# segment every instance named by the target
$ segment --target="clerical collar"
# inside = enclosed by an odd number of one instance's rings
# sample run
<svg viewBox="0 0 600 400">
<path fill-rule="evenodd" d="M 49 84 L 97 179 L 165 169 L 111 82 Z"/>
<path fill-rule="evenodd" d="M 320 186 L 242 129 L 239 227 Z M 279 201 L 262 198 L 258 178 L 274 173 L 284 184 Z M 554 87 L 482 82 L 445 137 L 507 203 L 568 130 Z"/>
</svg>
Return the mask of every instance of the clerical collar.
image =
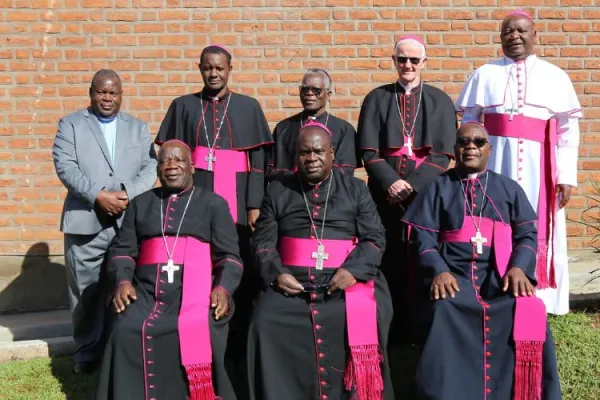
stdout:
<svg viewBox="0 0 600 400">
<path fill-rule="evenodd" d="M 465 174 L 464 172 L 459 169 L 459 174 L 462 180 L 471 180 L 479 178 L 481 176 L 487 172 L 487 168 L 479 172 L 473 173 L 469 173 Z"/>
<path fill-rule="evenodd" d="M 398 84 L 404 89 L 404 93 L 408 95 L 410 94 L 412 90 L 418 90 L 418 88 L 420 88 L 421 83 L 420 79 L 419 82 L 415 85 L 407 85 L 403 84 L 400 80 L 397 80 Z"/>
<path fill-rule="evenodd" d="M 210 101 L 224 101 L 231 93 L 231 91 L 227 88 L 226 92 L 221 96 L 220 97 L 216 96 L 209 96 L 204 90 L 201 92 L 201 96 L 206 99 Z"/>
<path fill-rule="evenodd" d="M 119 113 L 117 113 L 110 117 L 103 117 L 94 112 L 92 112 L 93 114 L 101 124 L 107 124 L 112 122 L 117 118 L 118 114 Z"/>
<path fill-rule="evenodd" d="M 535 54 L 530 54 L 526 59 L 522 60 L 516 61 L 506 56 L 503 56 L 505 64 L 505 65 L 509 65 L 519 63 L 525 63 L 527 67 L 529 67 L 535 62 L 537 58 Z"/>
<path fill-rule="evenodd" d="M 163 191 L 170 197 L 181 197 L 190 192 L 194 185 L 193 184 L 188 187 L 178 192 L 170 192 L 165 188 L 163 188 Z"/>
<path fill-rule="evenodd" d="M 333 169 L 332 169 L 327 176 L 319 182 L 317 183 L 313 183 L 306 181 L 307 182 L 300 180 L 304 189 L 304 184 L 308 185 L 308 189 L 311 190 L 316 188 L 317 189 L 329 179 L 332 175 Z"/>
</svg>

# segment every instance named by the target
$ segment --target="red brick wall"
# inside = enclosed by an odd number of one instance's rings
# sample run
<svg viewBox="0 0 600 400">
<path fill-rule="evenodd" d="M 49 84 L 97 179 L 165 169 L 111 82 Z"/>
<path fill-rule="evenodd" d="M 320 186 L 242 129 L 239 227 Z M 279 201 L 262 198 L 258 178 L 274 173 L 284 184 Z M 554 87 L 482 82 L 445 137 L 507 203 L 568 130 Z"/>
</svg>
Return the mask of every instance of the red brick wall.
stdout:
<svg viewBox="0 0 600 400">
<path fill-rule="evenodd" d="M 581 185 L 571 202 L 568 217 L 579 221 L 583 209 L 592 204 L 584 195 L 590 190 L 586 180 L 600 178 L 600 71 L 600 20 L 599 0 L 256 0 L 0 0 L 0 255 L 23 254 L 36 242 L 48 241 L 52 254 L 62 254 L 62 236 L 58 230 L 59 218 L 65 191 L 55 176 L 50 154 L 57 121 L 61 116 L 86 106 L 89 82 L 94 70 L 109 67 L 119 72 L 125 84 L 124 109 L 149 122 L 154 133 L 173 97 L 198 90 L 202 82 L 195 66 L 202 47 L 209 43 L 221 43 L 230 47 L 234 54 L 233 89 L 259 98 L 272 125 L 298 109 L 297 86 L 304 70 L 310 67 L 321 67 L 332 71 L 335 89 L 332 105 L 334 113 L 355 123 L 362 98 L 371 88 L 395 79 L 389 56 L 395 38 L 404 32 L 419 33 L 427 39 L 429 60 L 425 79 L 455 97 L 469 73 L 476 67 L 499 54 L 498 25 L 508 10 L 523 7 L 536 17 L 539 40 L 537 53 L 569 71 L 585 110 L 585 119 L 581 122 L 582 140 L 579 165 Z M 587 246 L 593 230 L 572 222 L 569 226 L 571 248 Z"/>
</svg>

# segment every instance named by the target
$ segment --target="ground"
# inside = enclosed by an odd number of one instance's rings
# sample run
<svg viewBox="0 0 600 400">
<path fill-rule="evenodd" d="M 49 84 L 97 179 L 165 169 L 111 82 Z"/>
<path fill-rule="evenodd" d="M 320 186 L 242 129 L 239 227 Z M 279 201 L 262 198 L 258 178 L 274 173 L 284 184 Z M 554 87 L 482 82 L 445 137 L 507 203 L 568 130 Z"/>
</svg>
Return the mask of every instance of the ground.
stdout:
<svg viewBox="0 0 600 400">
<path fill-rule="evenodd" d="M 600 400 L 600 313 L 576 312 L 563 317 L 551 317 L 551 323 L 557 347 L 560 374 L 564 400 Z M 67 356 L 50 359 L 39 359 L 27 361 L 18 361 L 0 364 L 0 400 L 6 400 L 90 400 L 94 398 L 96 376 L 77 377 L 71 374 L 72 359 Z M 394 356 L 409 360 L 417 353 L 411 349 L 403 349 L 396 352 Z M 410 369 L 410 361 L 405 368 Z M 399 399 L 407 399 L 400 394 Z"/>
</svg>

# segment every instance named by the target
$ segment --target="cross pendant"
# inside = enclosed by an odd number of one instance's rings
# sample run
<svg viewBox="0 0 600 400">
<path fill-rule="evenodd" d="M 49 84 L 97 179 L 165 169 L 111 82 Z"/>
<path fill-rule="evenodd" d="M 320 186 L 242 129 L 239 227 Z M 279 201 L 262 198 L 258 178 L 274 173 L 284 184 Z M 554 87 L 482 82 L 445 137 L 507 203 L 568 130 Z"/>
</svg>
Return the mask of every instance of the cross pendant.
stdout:
<svg viewBox="0 0 600 400">
<path fill-rule="evenodd" d="M 168 273 L 168 283 L 173 283 L 173 278 L 174 272 L 179 270 L 179 266 L 174 265 L 174 263 L 172 259 L 168 259 L 167 265 L 163 265 L 161 268 L 162 271 Z"/>
<path fill-rule="evenodd" d="M 411 137 L 407 137 L 404 144 L 404 147 L 407 147 L 408 156 L 412 156 L 413 155 L 412 150 L 412 139 Z"/>
<path fill-rule="evenodd" d="M 486 238 L 482 236 L 480 231 L 478 229 L 475 236 L 470 239 L 471 243 L 477 244 L 476 245 L 476 253 L 480 255 L 481 254 L 483 254 L 483 243 L 487 243 L 487 238 Z"/>
<path fill-rule="evenodd" d="M 326 251 L 325 250 L 324 245 L 318 245 L 317 250 L 316 252 L 312 252 L 312 258 L 316 260 L 315 267 L 318 271 L 323 269 L 323 262 L 324 260 L 328 260 L 329 254 L 324 252 Z"/>
<path fill-rule="evenodd" d="M 203 159 L 208 163 L 207 167 L 207 171 L 213 171 L 213 161 L 216 162 L 216 157 L 213 153 L 212 149 L 210 150 L 209 151 L 208 156 Z"/>
</svg>

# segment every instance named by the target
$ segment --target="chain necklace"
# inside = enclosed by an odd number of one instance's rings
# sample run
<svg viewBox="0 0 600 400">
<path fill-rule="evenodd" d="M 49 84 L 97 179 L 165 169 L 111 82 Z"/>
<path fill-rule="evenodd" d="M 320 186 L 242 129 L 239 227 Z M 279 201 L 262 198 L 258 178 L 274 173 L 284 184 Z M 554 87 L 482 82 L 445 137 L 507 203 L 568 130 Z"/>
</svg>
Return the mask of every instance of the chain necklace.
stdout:
<svg viewBox="0 0 600 400">
<path fill-rule="evenodd" d="M 305 126 L 303 115 L 304 115 L 304 111 L 302 111 L 301 118 L 301 128 Z M 325 113 L 327 114 L 326 119 L 324 125 L 327 127 L 330 114 L 326 111 Z M 311 119 L 316 122 L 318 117 L 314 117 L 308 116 L 307 119 Z"/>
<path fill-rule="evenodd" d="M 177 244 L 180 232 L 181 227 L 189 205 L 194 193 L 195 187 L 192 186 L 191 192 L 184 209 L 175 237 L 175 239 L 172 251 L 169 251 L 168 243 L 165 235 L 164 218 L 163 193 L 161 193 L 160 210 L 161 208 L 161 232 L 168 258 L 167 266 L 162 266 L 162 271 L 166 271 L 168 274 L 168 282 L 171 283 L 173 282 L 173 273 L 179 270 L 179 267 L 174 265 L 173 258 Z"/>
<path fill-rule="evenodd" d="M 482 237 L 480 227 L 481 229 L 482 214 L 486 198 L 487 187 L 489 179 L 487 170 L 485 175 L 486 179 L 485 185 L 483 189 L 483 193 L 482 202 L 480 209 L 479 216 L 479 225 L 476 221 L 473 208 L 469 202 L 467 195 L 467 191 L 465 186 L 462 181 L 459 173 L 457 172 L 461 186 L 461 191 L 464 196 L 468 211 L 471 218 L 476 229 L 476 236 L 471 238 L 471 243 L 476 244 L 476 250 L 477 254 L 482 254 L 483 250 L 482 245 L 487 242 L 487 238 Z"/>
<path fill-rule="evenodd" d="M 520 108 L 518 106 L 518 102 L 514 101 L 513 92 L 511 86 L 512 75 L 512 71 L 517 62 L 513 60 L 513 62 L 510 67 L 511 68 L 506 69 L 507 63 L 507 58 L 505 57 L 503 58 L 505 70 L 507 77 L 507 89 L 509 93 L 510 98 L 511 108 L 507 110 L 505 106 L 505 112 L 509 112 L 510 115 L 509 120 L 512 121 L 514 114 L 520 112 Z M 526 58 L 523 63 L 525 71 L 524 70 L 525 78 L 525 85 L 524 92 L 527 93 L 528 78 L 528 74 L 526 62 Z M 533 66 L 532 64 L 531 71 L 535 66 L 537 59 L 534 59 Z M 518 87 L 518 77 L 517 80 L 517 89 Z M 519 96 L 517 92 L 517 101 Z"/>
<path fill-rule="evenodd" d="M 202 96 L 201 94 L 200 97 L 201 109 L 203 110 L 202 119 L 205 133 L 205 137 L 207 142 L 207 146 L 209 149 L 208 155 L 203 159 L 208 162 L 207 170 L 212 172 L 213 168 L 213 161 L 216 162 L 216 156 L 213 155 L 215 146 L 217 142 L 220 137 L 220 132 L 224 122 L 226 118 L 228 109 L 232 95 L 230 92 L 227 101 L 221 121 L 214 137 L 214 140 L 211 146 L 206 125 L 205 113 Z"/>
<path fill-rule="evenodd" d="M 324 207 L 323 216 L 321 227 L 321 233 L 320 237 L 319 237 L 310 209 L 304 189 L 304 184 L 299 178 L 301 185 L 302 193 L 309 218 L 311 225 L 312 230 L 313 230 L 318 244 L 317 251 L 312 253 L 312 258 L 316 260 L 315 267 L 318 271 L 323 269 L 323 261 L 328 259 L 329 255 L 325 252 L 325 248 L 322 242 L 323 241 L 326 216 L 327 209 L 331 186 L 331 182 L 333 178 L 332 172 L 330 172 L 330 179 L 328 185 L 326 198 Z"/>
<path fill-rule="evenodd" d="M 407 137 L 406 143 L 403 145 L 407 148 L 409 156 L 412 156 L 412 139 L 413 135 L 420 109 L 422 99 L 423 89 L 423 84 L 422 79 L 420 83 L 420 88 L 419 99 L 417 104 L 417 108 L 415 116 L 413 120 L 412 128 L 407 132 L 405 122 L 402 116 L 402 113 L 398 98 L 397 87 L 394 83 L 394 93 L 397 106 L 398 113 L 401 121 L 403 134 Z"/>
</svg>

